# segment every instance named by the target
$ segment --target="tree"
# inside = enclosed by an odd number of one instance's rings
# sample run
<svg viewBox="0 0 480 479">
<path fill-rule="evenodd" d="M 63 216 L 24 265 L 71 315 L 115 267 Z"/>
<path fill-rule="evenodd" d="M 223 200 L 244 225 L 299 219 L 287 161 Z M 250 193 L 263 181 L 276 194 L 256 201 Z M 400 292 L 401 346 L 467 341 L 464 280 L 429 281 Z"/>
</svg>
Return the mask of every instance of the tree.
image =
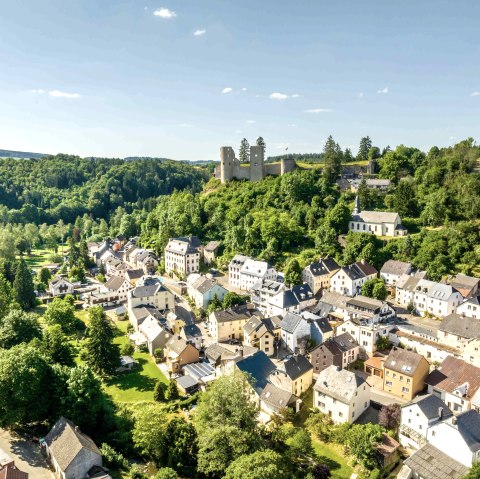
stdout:
<svg viewBox="0 0 480 479">
<path fill-rule="evenodd" d="M 58 324 L 66 334 L 74 333 L 77 322 L 74 311 L 74 307 L 65 299 L 57 297 L 48 305 L 44 317 L 45 321 L 50 325 Z"/>
<path fill-rule="evenodd" d="M 293 258 L 287 262 L 284 273 L 285 275 L 285 283 L 290 286 L 302 284 L 302 269 L 297 259 Z"/>
<path fill-rule="evenodd" d="M 216 311 L 222 308 L 222 303 L 218 298 L 218 296 L 216 292 L 208 305 L 207 311 L 209 312 Z"/>
<path fill-rule="evenodd" d="M 330 479 L 331 477 L 331 472 L 329 468 L 326 464 L 317 464 L 313 467 L 312 471 L 312 475 L 313 479 Z"/>
<path fill-rule="evenodd" d="M 69 272 L 69 276 L 72 281 L 77 281 L 81 283 L 85 283 L 86 281 L 86 274 L 85 269 L 82 264 L 81 266 L 75 266 L 71 268 Z"/>
<path fill-rule="evenodd" d="M 351 426 L 346 435 L 346 441 L 345 445 L 349 453 L 356 457 L 356 458 L 362 465 L 368 469 L 373 469 L 376 464 L 375 454 L 376 454 L 378 444 L 382 441 L 382 429 L 380 425 L 370 423 L 365 425 L 355 424 Z"/>
<path fill-rule="evenodd" d="M 28 310 L 34 308 L 36 305 L 36 298 L 33 283 L 32 276 L 25 261 L 21 258 L 17 266 L 14 283 L 13 284 L 13 298 L 23 310 Z"/>
<path fill-rule="evenodd" d="M 166 443 L 168 444 L 166 465 L 172 468 L 176 471 L 183 477 L 193 477 L 196 471 L 197 463 L 198 444 L 196 431 L 192 423 L 186 421 L 182 418 L 176 417 L 169 422 L 167 429 L 167 436 Z"/>
<path fill-rule="evenodd" d="M 52 400 L 50 388 L 51 380 L 51 370 L 41 352 L 29 345 L 19 345 L 7 350 L 0 349 L 0 427 L 26 426 L 32 423 L 44 421 L 48 416 Z"/>
<path fill-rule="evenodd" d="M 344 152 L 343 159 L 344 163 L 350 163 L 354 161 L 354 158 L 350 149 L 348 148 L 346 148 Z"/>
<path fill-rule="evenodd" d="M 248 163 L 250 159 L 250 147 L 248 142 L 246 138 L 243 138 L 240 145 L 239 154 L 239 159 L 240 163 Z"/>
<path fill-rule="evenodd" d="M 155 401 L 160 402 L 164 402 L 166 398 L 165 395 L 165 387 L 162 381 L 157 381 L 156 385 L 155 386 L 153 396 Z"/>
<path fill-rule="evenodd" d="M 381 301 L 385 300 L 388 295 L 388 292 L 384 282 L 383 281 L 379 281 L 373 286 L 372 297 L 374 298 Z"/>
<path fill-rule="evenodd" d="M 48 285 L 49 282 L 51 278 L 51 274 L 49 269 L 44 267 L 45 268 L 41 268 L 38 274 L 38 278 L 39 282 L 44 283 L 42 284 Z"/>
<path fill-rule="evenodd" d="M 247 296 L 242 296 L 234 292 L 229 292 L 225 294 L 225 295 L 222 302 L 222 307 L 223 309 L 227 309 L 237 305 L 245 304 L 247 300 Z"/>
<path fill-rule="evenodd" d="M 329 184 L 333 184 L 336 179 L 339 175 L 341 171 L 342 153 L 340 146 L 336 143 L 331 135 L 326 140 L 323 151 L 324 157 L 324 168 L 323 173 L 324 177 Z"/>
<path fill-rule="evenodd" d="M 399 404 L 394 404 L 390 405 L 385 405 L 380 409 L 379 416 L 379 424 L 383 427 L 389 430 L 397 431 L 400 424 L 401 416 L 401 408 Z"/>
<path fill-rule="evenodd" d="M 169 382 L 165 395 L 166 399 L 170 401 L 172 401 L 178 399 L 180 395 L 176 381 L 172 378 Z"/>
<path fill-rule="evenodd" d="M 154 461 L 158 465 L 164 464 L 165 458 L 165 451 L 167 447 L 166 439 L 167 435 L 168 419 L 166 411 L 160 406 L 153 403 L 147 403 L 141 408 L 136 409 L 134 413 L 133 443 L 141 455 L 147 459 Z"/>
<path fill-rule="evenodd" d="M 291 476 L 290 472 L 281 455 L 274 451 L 269 450 L 259 451 L 246 455 L 240 457 L 231 463 L 226 472 L 224 479 L 289 479 Z"/>
<path fill-rule="evenodd" d="M 258 137 L 256 141 L 256 145 L 262 147 L 263 154 L 265 155 L 266 145 L 265 141 L 262 136 Z"/>
<path fill-rule="evenodd" d="M 64 334 L 60 324 L 53 324 L 43 328 L 42 350 L 51 363 L 57 363 L 62 365 L 71 367 L 75 364 L 74 359 L 74 354 L 73 349 L 67 338 Z"/>
<path fill-rule="evenodd" d="M 318 409 L 311 412 L 305 424 L 308 430 L 312 433 L 319 439 L 324 442 L 329 442 L 331 438 L 332 433 L 334 424 L 332 420 L 328 415 L 321 412 Z"/>
<path fill-rule="evenodd" d="M 307 458 L 313 454 L 313 449 L 311 437 L 309 433 L 304 429 L 297 429 L 293 435 L 286 440 L 286 443 L 289 447 L 293 458 L 302 457 Z"/>
<path fill-rule="evenodd" d="M 415 189 L 414 187 L 414 183 L 412 179 L 402 179 L 399 183 L 395 191 L 394 198 L 394 207 L 396 212 L 402 217 L 412 217 L 416 215 L 418 209 Z"/>
<path fill-rule="evenodd" d="M 87 361 L 94 371 L 101 374 L 113 374 L 120 363 L 120 356 L 118 346 L 113 343 L 114 333 L 101 306 L 96 306 L 89 309 L 89 323 L 87 328 L 85 344 L 87 353 Z"/>
<path fill-rule="evenodd" d="M 27 343 L 31 341 L 35 338 L 41 338 L 41 330 L 37 315 L 33 313 L 28 313 L 21 310 L 11 310 L 4 318 L 0 320 L 0 347 L 7 349 L 22 343 Z"/>
<path fill-rule="evenodd" d="M 387 350 L 391 348 L 392 346 L 392 344 L 388 337 L 389 336 L 379 336 L 376 342 L 376 345 L 377 349 L 382 350 Z"/>
<path fill-rule="evenodd" d="M 11 291 L 11 285 L 0 270 L 0 319 L 6 315 L 10 307 L 11 297 L 12 296 Z"/>
<path fill-rule="evenodd" d="M 358 161 L 368 161 L 368 156 L 369 152 L 372 147 L 372 142 L 369 136 L 366 136 L 361 138 L 358 152 L 356 157 Z"/>
<path fill-rule="evenodd" d="M 165 467 L 158 470 L 159 471 L 155 474 L 154 479 L 176 479 L 178 478 L 177 474 L 175 470 L 169 467 Z"/>
</svg>

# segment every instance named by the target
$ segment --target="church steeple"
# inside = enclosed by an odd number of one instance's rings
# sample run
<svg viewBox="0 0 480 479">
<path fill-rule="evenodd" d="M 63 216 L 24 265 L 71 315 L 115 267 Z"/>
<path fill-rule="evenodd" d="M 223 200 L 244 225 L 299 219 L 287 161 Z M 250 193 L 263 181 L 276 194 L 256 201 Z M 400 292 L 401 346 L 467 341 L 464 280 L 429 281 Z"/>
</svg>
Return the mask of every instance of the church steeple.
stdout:
<svg viewBox="0 0 480 479">
<path fill-rule="evenodd" d="M 358 195 L 357 195 L 355 199 L 355 208 L 354 206 L 353 214 L 356 215 L 360 213 L 361 211 L 360 199 Z"/>
</svg>

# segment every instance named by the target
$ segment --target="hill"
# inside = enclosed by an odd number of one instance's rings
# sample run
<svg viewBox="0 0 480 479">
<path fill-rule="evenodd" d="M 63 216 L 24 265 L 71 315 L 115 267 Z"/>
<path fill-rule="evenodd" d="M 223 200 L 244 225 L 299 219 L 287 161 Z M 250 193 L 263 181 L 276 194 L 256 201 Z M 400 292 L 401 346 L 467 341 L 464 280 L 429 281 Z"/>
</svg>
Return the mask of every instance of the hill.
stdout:
<svg viewBox="0 0 480 479">
<path fill-rule="evenodd" d="M 27 152 L 8 150 L 0 149 L 0 158 L 5 158 L 28 159 L 40 159 L 48 155 L 40 153 Z"/>
</svg>

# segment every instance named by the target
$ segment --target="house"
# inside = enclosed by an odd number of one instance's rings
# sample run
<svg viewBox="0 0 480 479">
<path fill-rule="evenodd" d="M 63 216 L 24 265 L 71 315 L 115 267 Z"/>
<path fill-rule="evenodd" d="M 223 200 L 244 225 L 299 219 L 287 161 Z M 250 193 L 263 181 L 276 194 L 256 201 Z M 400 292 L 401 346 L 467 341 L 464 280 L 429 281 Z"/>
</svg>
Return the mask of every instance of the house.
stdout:
<svg viewBox="0 0 480 479">
<path fill-rule="evenodd" d="M 412 264 L 410 263 L 394 260 L 389 260 L 385 262 L 380 271 L 380 278 L 384 279 L 386 286 L 395 286 L 397 282 L 401 277 L 403 275 L 409 275 L 412 270 Z"/>
<path fill-rule="evenodd" d="M 480 319 L 480 294 L 477 294 L 465 300 L 458 305 L 456 309 L 456 313 L 467 317 L 476 319 Z"/>
<path fill-rule="evenodd" d="M 188 342 L 194 345 L 199 350 L 202 348 L 203 344 L 202 332 L 196 323 L 186 325 L 182 328 L 178 334 L 184 339 Z"/>
<path fill-rule="evenodd" d="M 292 357 L 285 361 L 274 371 L 269 375 L 269 382 L 279 388 L 289 392 L 298 397 L 305 393 L 311 385 L 313 381 L 313 367 L 306 357 L 302 355 L 293 355 Z"/>
<path fill-rule="evenodd" d="M 188 295 L 194 302 L 196 307 L 199 308 L 207 309 L 209 304 L 214 298 L 216 295 L 217 300 L 222 301 L 225 295 L 228 292 L 224 287 L 217 283 L 215 279 L 211 279 L 205 276 L 196 273 L 190 274 L 187 279 L 187 291 Z"/>
<path fill-rule="evenodd" d="M 209 315 L 208 327 L 214 341 L 217 342 L 232 340 L 243 340 L 243 328 L 245 324 L 253 315 L 258 313 L 252 304 L 234 306 L 226 310 L 214 311 Z"/>
<path fill-rule="evenodd" d="M 174 296 L 172 292 L 164 286 L 158 278 L 152 277 L 147 277 L 137 282 L 137 286 L 132 290 L 127 293 L 128 310 L 130 311 L 134 308 L 140 306 L 150 306 L 162 311 L 164 311 L 175 307 Z"/>
<path fill-rule="evenodd" d="M 252 388 L 256 396 L 256 401 L 259 406 L 260 404 L 260 397 L 264 389 L 269 382 L 269 375 L 276 370 L 276 366 L 268 356 L 263 351 L 258 351 L 251 356 L 238 358 L 235 363 L 235 370 L 244 373 L 251 380 Z"/>
<path fill-rule="evenodd" d="M 383 301 L 361 295 L 357 295 L 352 298 L 346 298 L 345 305 L 345 318 L 346 320 L 350 319 L 373 323 L 385 323 L 395 318 L 396 314 L 395 310 L 385 301 Z"/>
<path fill-rule="evenodd" d="M 360 352 L 360 347 L 358 343 L 349 333 L 346 332 L 336 337 L 334 337 L 315 347 L 310 353 L 310 361 L 314 368 L 313 375 L 317 375 L 323 370 L 333 365 L 342 369 L 346 367 L 358 359 Z"/>
<path fill-rule="evenodd" d="M 309 285 L 314 295 L 315 295 L 321 290 L 330 288 L 330 280 L 332 275 L 340 269 L 340 267 L 333 258 L 327 257 L 328 258 L 321 259 L 305 267 L 302 272 L 302 281 Z"/>
<path fill-rule="evenodd" d="M 49 286 L 49 291 L 51 296 L 55 297 L 57 296 L 62 297 L 68 294 L 74 294 L 74 287 L 73 283 L 69 281 L 64 277 L 58 276 L 50 281 Z"/>
<path fill-rule="evenodd" d="M 168 371 L 174 373 L 179 373 L 184 365 L 197 362 L 199 361 L 199 350 L 179 336 L 175 335 L 169 339 L 165 345 L 164 354 L 166 361 Z"/>
<path fill-rule="evenodd" d="M 118 372 L 122 372 L 129 371 L 133 369 L 137 366 L 138 363 L 130 356 L 126 355 L 122 355 L 121 357 L 120 355 L 120 366 L 116 368 L 117 373 Z"/>
<path fill-rule="evenodd" d="M 130 269 L 126 271 L 125 276 L 125 277 L 133 287 L 135 287 L 138 281 L 143 277 L 144 273 L 143 269 L 138 268 L 140 269 Z"/>
<path fill-rule="evenodd" d="M 213 381 L 214 381 L 216 377 L 215 369 L 208 361 L 206 361 L 195 363 L 185 365 L 183 369 L 184 374 L 190 376 L 196 380 L 201 388 L 205 389 L 204 388 Z"/>
<path fill-rule="evenodd" d="M 299 305 L 299 310 L 302 311 L 307 308 L 314 306 L 316 302 L 314 295 L 310 287 L 307 283 L 305 283 L 298 285 L 294 285 L 290 288 L 293 294 L 297 300 Z"/>
<path fill-rule="evenodd" d="M 28 479 L 29 476 L 28 473 L 21 471 L 15 464 L 14 459 L 7 454 L 3 449 L 0 449 L 0 479 Z"/>
<path fill-rule="evenodd" d="M 463 298 L 468 298 L 476 294 L 479 290 L 480 283 L 480 279 L 475 277 L 468 276 L 461 273 L 459 273 L 450 281 L 450 285 L 455 289 L 460 292 Z"/>
<path fill-rule="evenodd" d="M 426 444 L 403 462 L 404 464 L 397 477 L 399 479 L 462 479 L 467 473 L 469 468 L 465 466 L 439 449 L 430 444 Z"/>
<path fill-rule="evenodd" d="M 387 392 L 399 397 L 411 400 L 416 394 L 424 389 L 425 385 L 425 380 L 428 376 L 430 367 L 428 361 L 422 356 L 414 352 L 397 348 L 393 348 L 383 364 L 384 375 L 383 382 L 383 389 Z"/>
<path fill-rule="evenodd" d="M 147 318 L 151 316 L 155 319 L 159 320 L 163 318 L 163 316 L 158 309 L 150 306 L 138 306 L 129 310 L 129 320 L 133 327 L 136 332 L 139 328 L 139 327 Z"/>
<path fill-rule="evenodd" d="M 262 391 L 260 395 L 260 409 L 268 415 L 279 414 L 283 410 L 290 407 L 295 413 L 299 411 L 302 400 L 296 396 L 270 383 L 268 383 Z"/>
<path fill-rule="evenodd" d="M 428 430 L 427 437 L 427 441 L 435 447 L 445 452 L 451 457 L 465 466 L 470 467 L 480 460 L 480 414 L 476 411 L 470 410 L 447 418 L 442 421 L 438 422 Z"/>
<path fill-rule="evenodd" d="M 170 238 L 170 239 L 164 251 L 165 271 L 168 273 L 174 273 L 182 276 L 199 271 L 200 267 L 200 262 L 202 251 L 201 243 L 198 237 L 194 236 L 188 236 L 190 237 Z"/>
<path fill-rule="evenodd" d="M 105 268 L 107 276 L 110 276 L 114 275 L 124 277 L 126 273 L 126 271 L 130 268 L 128 264 L 111 253 L 103 262 Z"/>
<path fill-rule="evenodd" d="M 310 338 L 313 343 L 318 345 L 333 337 L 334 331 L 327 318 L 318 316 L 314 314 L 309 311 L 303 311 L 300 315 L 309 322 L 310 326 Z"/>
<path fill-rule="evenodd" d="M 418 449 L 427 443 L 427 437 L 429 429 L 440 421 L 452 416 L 452 412 L 444 402 L 438 397 L 431 394 L 424 394 L 417 397 L 401 407 L 401 417 L 399 431 L 399 439 L 402 445 L 409 448 Z"/>
<path fill-rule="evenodd" d="M 99 306 L 104 307 L 115 306 L 120 304 L 120 298 L 118 294 L 112 291 L 107 291 L 105 292 L 92 292 L 84 296 L 85 301 L 84 308 L 86 307 Z"/>
<path fill-rule="evenodd" d="M 103 255 L 107 252 L 109 252 L 113 244 L 109 238 L 100 243 L 89 243 L 88 248 L 90 256 L 94 259 L 95 263 L 99 264 Z"/>
<path fill-rule="evenodd" d="M 133 262 L 133 267 L 142 269 L 145 274 L 154 274 L 158 267 L 159 263 L 158 258 L 153 251 L 144 249 L 137 248 L 135 252 L 131 257 Z"/>
<path fill-rule="evenodd" d="M 242 290 L 249 291 L 256 282 L 263 280 L 276 280 L 277 276 L 277 272 L 269 263 L 241 255 L 235 255 L 229 265 L 229 284 Z"/>
<path fill-rule="evenodd" d="M 330 290 L 348 296 L 354 296 L 361 293 L 362 286 L 366 281 L 377 277 L 377 270 L 366 262 L 363 259 L 361 262 L 357 262 L 341 268 L 331 277 L 330 286 Z"/>
<path fill-rule="evenodd" d="M 288 313 L 300 313 L 300 304 L 297 298 L 291 289 L 283 290 L 268 300 L 266 314 L 269 316 L 276 315 L 280 316 L 284 316 Z"/>
<path fill-rule="evenodd" d="M 61 417 L 41 442 L 42 447 L 55 472 L 55 476 L 59 479 L 78 479 L 87 477 L 89 471 L 94 467 L 102 467 L 102 456 L 100 451 L 91 438 L 81 432 L 77 426 L 66 418 Z"/>
<path fill-rule="evenodd" d="M 289 351 L 296 352 L 296 348 L 300 346 L 300 341 L 310 337 L 310 323 L 300 315 L 288 312 L 283 318 L 281 322 L 281 334 L 282 342 Z"/>
<path fill-rule="evenodd" d="M 387 179 L 373 178 L 366 178 L 365 181 L 366 186 L 368 189 L 385 192 L 389 190 L 391 185 L 391 180 Z M 364 178 L 359 178 L 351 181 L 350 188 L 352 192 L 357 192 L 360 185 Z"/>
<path fill-rule="evenodd" d="M 311 311 L 321 317 L 331 316 L 344 322 L 346 315 L 346 304 L 349 298 L 348 297 L 336 292 L 323 290 L 322 295 L 319 301 L 316 306 Z"/>
<path fill-rule="evenodd" d="M 428 392 L 441 398 L 454 413 L 458 413 L 472 409 L 480 410 L 480 368 L 473 366 L 458 358 L 449 355 L 441 364 L 439 368 L 434 370 L 426 379 L 426 383 L 428 386 Z"/>
<path fill-rule="evenodd" d="M 199 381 L 188 374 L 183 375 L 185 376 L 180 376 L 175 379 L 179 392 L 183 395 L 189 395 L 194 393 L 198 390 L 200 386 Z"/>
<path fill-rule="evenodd" d="M 146 345 L 149 352 L 153 357 L 156 349 L 164 349 L 167 342 L 170 336 L 169 331 L 167 330 L 165 322 L 162 324 L 159 319 L 158 319 L 152 315 L 148 315 L 144 320 L 138 327 L 138 331 L 144 335 L 146 341 Z"/>
<path fill-rule="evenodd" d="M 332 365 L 320 372 L 317 380 L 314 386 L 314 397 L 313 406 L 318 409 L 323 413 L 329 415 L 333 422 L 337 424 L 347 422 L 351 423 L 355 422 L 370 405 L 370 387 L 366 381 L 360 376 L 350 371 Z"/>
<path fill-rule="evenodd" d="M 370 233 L 379 236 L 387 236 L 394 237 L 407 235 L 407 230 L 402 224 L 399 214 L 392 212 L 370 211 L 362 211 L 361 208 L 359 196 L 357 195 L 353 212 L 349 222 L 349 230 L 353 232 L 362 233 Z"/>
<path fill-rule="evenodd" d="M 268 314 L 269 301 L 274 297 L 285 290 L 286 288 L 285 284 L 281 282 L 270 280 L 260 280 L 255 283 L 250 290 L 251 300 L 252 302 L 258 310 L 265 314 Z"/>
<path fill-rule="evenodd" d="M 109 292 L 114 294 L 118 296 L 118 301 L 122 302 L 127 300 L 127 295 L 128 291 L 132 290 L 133 287 L 126 277 L 112 275 L 108 280 L 100 289 L 104 292 Z"/>
<path fill-rule="evenodd" d="M 220 244 L 220 242 L 216 241 L 210 241 L 205 247 L 203 251 L 204 263 L 208 266 L 212 264 L 215 260 L 219 250 Z"/>
<path fill-rule="evenodd" d="M 264 318 L 254 315 L 244 324 L 243 329 L 244 345 L 255 347 L 264 352 L 267 356 L 271 356 L 275 354 L 281 337 L 281 319 L 276 316 L 269 318 Z"/>
</svg>

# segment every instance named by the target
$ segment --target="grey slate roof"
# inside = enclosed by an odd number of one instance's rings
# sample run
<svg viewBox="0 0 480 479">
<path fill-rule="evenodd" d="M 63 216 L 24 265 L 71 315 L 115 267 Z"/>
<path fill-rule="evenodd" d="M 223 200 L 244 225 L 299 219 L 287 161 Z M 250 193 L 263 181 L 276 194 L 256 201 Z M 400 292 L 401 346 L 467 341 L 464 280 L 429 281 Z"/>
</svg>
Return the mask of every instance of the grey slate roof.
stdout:
<svg viewBox="0 0 480 479">
<path fill-rule="evenodd" d="M 211 241 L 205 246 L 204 250 L 209 252 L 213 252 L 218 249 L 219 245 L 220 247 L 220 242 L 218 241 Z"/>
<path fill-rule="evenodd" d="M 101 454 L 98 448 L 90 437 L 82 433 L 72 422 L 62 416 L 55 424 L 45 438 L 45 441 L 52 454 L 62 471 L 66 471 L 69 466 L 83 448 L 101 456 Z"/>
<path fill-rule="evenodd" d="M 158 279 L 154 278 L 146 278 L 143 285 L 138 286 L 132 290 L 132 296 L 138 298 L 153 296 L 160 291 L 166 291 L 166 289 Z"/>
<path fill-rule="evenodd" d="M 255 391 L 260 395 L 263 390 L 266 386 L 268 382 L 268 377 L 272 372 L 276 370 L 276 366 L 263 351 L 258 351 L 254 355 L 238 360 L 236 365 L 241 371 L 249 375 L 250 378 L 253 379 Z"/>
<path fill-rule="evenodd" d="M 340 370 L 335 366 L 332 365 L 320 372 L 320 373 L 314 387 L 315 390 L 334 398 L 344 403 L 349 404 L 358 388 L 367 382 L 362 377 L 352 372 L 345 369 Z"/>
<path fill-rule="evenodd" d="M 167 342 L 165 346 L 165 347 L 179 355 L 186 349 L 189 344 L 186 340 L 181 337 L 177 335 L 173 335 Z"/>
<path fill-rule="evenodd" d="M 466 317 L 453 313 L 443 318 L 439 330 L 465 338 L 472 339 L 480 339 L 480 321 L 477 319 Z"/>
<path fill-rule="evenodd" d="M 289 392 L 279 388 L 272 384 L 268 383 L 261 393 L 260 397 L 261 401 L 274 408 L 279 410 L 289 406 L 293 402 L 298 398 Z"/>
<path fill-rule="evenodd" d="M 427 394 L 418 396 L 414 399 L 401 407 L 406 408 L 412 405 L 417 405 L 423 413 L 429 420 L 439 416 L 439 411 L 442 407 L 442 417 L 445 418 L 452 416 L 453 414 L 449 407 L 438 397 L 432 394 Z"/>
<path fill-rule="evenodd" d="M 358 279 L 363 278 L 370 275 L 375 275 L 378 273 L 376 269 L 368 263 L 357 262 L 350 265 L 343 267 L 342 269 L 347 275 L 350 279 L 354 280 Z"/>
<path fill-rule="evenodd" d="M 337 347 L 343 352 L 350 351 L 348 350 L 354 349 L 359 346 L 359 343 L 352 337 L 350 333 L 346 332 L 342 334 L 332 338 L 333 342 L 336 343 Z"/>
<path fill-rule="evenodd" d="M 323 334 L 328 333 L 333 331 L 333 329 L 329 322 L 326 318 L 321 318 L 313 320 L 316 324 L 320 330 Z"/>
<path fill-rule="evenodd" d="M 395 260 L 389 260 L 385 262 L 380 271 L 381 273 L 398 275 L 400 276 L 404 274 L 408 274 L 411 270 L 412 266 L 411 263 L 404 262 Z"/>
<path fill-rule="evenodd" d="M 467 445 L 472 452 L 476 452 L 480 450 L 480 414 L 472 409 L 461 413 L 456 416 L 456 427 Z"/>
<path fill-rule="evenodd" d="M 411 456 L 405 460 L 404 464 L 414 471 L 418 476 L 424 479 L 459 479 L 465 475 L 470 469 L 456 461 L 430 444 L 426 444 Z"/>
<path fill-rule="evenodd" d="M 130 280 L 139 279 L 143 276 L 144 273 L 142 269 L 130 269 L 125 272 L 126 277 Z"/>
<path fill-rule="evenodd" d="M 301 316 L 297 314 L 289 312 L 287 312 L 287 313 L 284 317 L 281 323 L 281 326 L 283 330 L 289 333 L 293 333 L 296 329 L 300 323 L 300 322 L 305 320 Z"/>
<path fill-rule="evenodd" d="M 312 364 L 308 361 L 306 357 L 302 355 L 294 355 L 293 357 L 283 363 L 283 366 L 287 375 L 291 380 L 295 380 L 309 371 L 313 369 Z"/>
<path fill-rule="evenodd" d="M 217 322 L 227 322 L 245 319 L 250 318 L 255 312 L 253 305 L 249 304 L 241 305 L 235 306 L 226 310 L 216 311 L 213 312 Z"/>
<path fill-rule="evenodd" d="M 340 267 L 333 258 L 327 257 L 316 262 L 312 263 L 306 267 L 311 273 L 314 277 L 327 275 L 334 271 L 339 269 Z"/>
<path fill-rule="evenodd" d="M 298 302 L 306 301 L 307 300 L 313 298 L 313 293 L 309 285 L 305 283 L 300 285 L 296 285 L 291 288 L 291 290 Z"/>
<path fill-rule="evenodd" d="M 384 363 L 384 368 L 392 370 L 406 375 L 407 376 L 414 376 L 417 368 L 424 357 L 417 353 L 403 349 L 397 348 L 399 349 L 393 348 L 390 352 Z"/>
<path fill-rule="evenodd" d="M 176 378 L 176 382 L 185 390 L 189 388 L 194 387 L 198 385 L 198 380 L 188 374 L 186 374 L 186 375 Z"/>
<path fill-rule="evenodd" d="M 113 291 L 118 291 L 121 287 L 123 284 L 125 280 L 124 278 L 118 276 L 112 275 L 109 280 L 105 283 L 105 287 L 110 290 Z"/>
</svg>

